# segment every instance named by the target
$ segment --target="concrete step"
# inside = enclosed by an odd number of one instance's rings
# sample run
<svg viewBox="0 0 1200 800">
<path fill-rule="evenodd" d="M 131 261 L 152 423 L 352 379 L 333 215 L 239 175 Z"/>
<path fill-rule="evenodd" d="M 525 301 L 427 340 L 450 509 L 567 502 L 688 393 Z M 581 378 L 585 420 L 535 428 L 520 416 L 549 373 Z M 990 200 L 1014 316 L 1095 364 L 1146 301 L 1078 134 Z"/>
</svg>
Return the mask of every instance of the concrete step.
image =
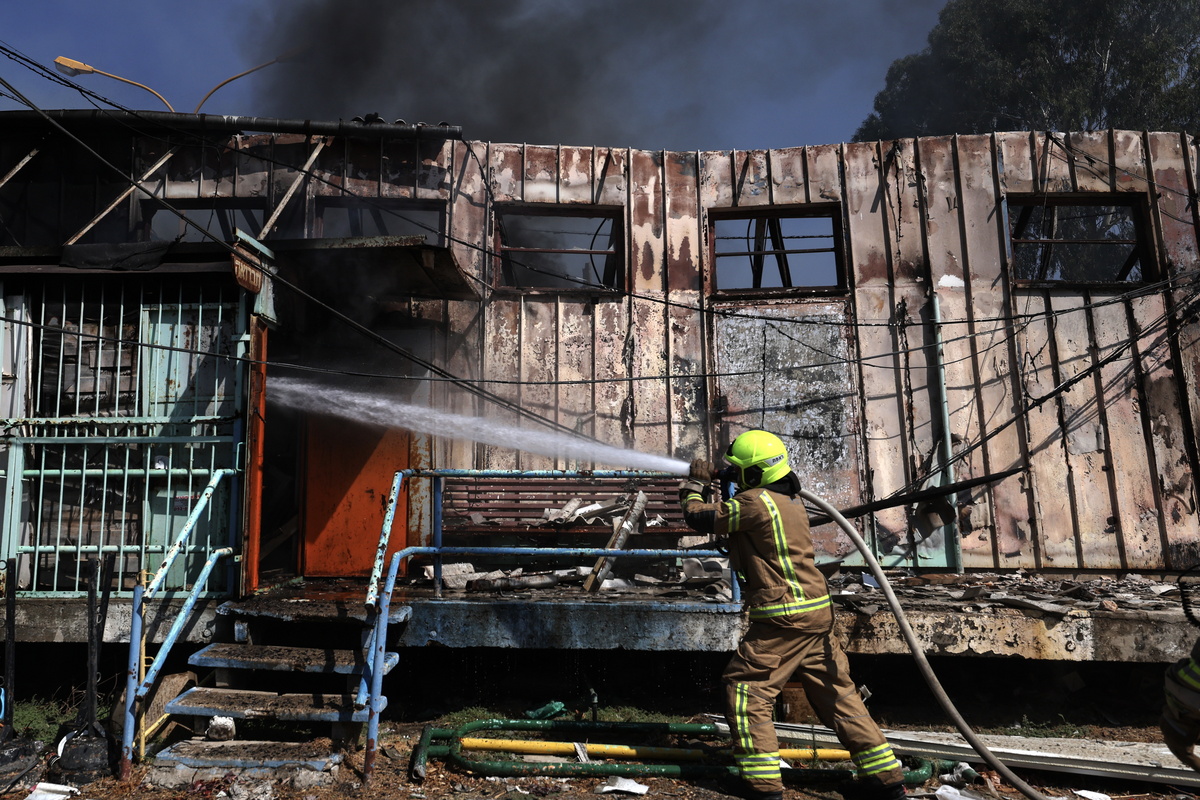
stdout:
<svg viewBox="0 0 1200 800">
<path fill-rule="evenodd" d="M 266 594 L 223 603 L 216 609 L 219 614 L 244 618 L 261 618 L 300 623 L 323 622 L 342 622 L 355 621 L 363 625 L 368 623 L 370 616 L 363 604 L 363 595 L 359 594 L 336 597 L 278 597 L 274 595 Z M 403 623 L 411 617 L 412 608 L 398 603 L 390 606 L 388 618 L 388 626 Z"/>
<path fill-rule="evenodd" d="M 324 722 L 365 722 L 368 718 L 368 709 L 355 707 L 353 694 L 323 694 L 319 693 L 279 694 L 271 692 L 203 687 L 195 687 L 168 703 L 166 713 L 208 717 L 220 715 L 241 719 L 271 719 L 283 721 Z M 381 698 L 384 708 L 387 698 Z"/>
<path fill-rule="evenodd" d="M 323 748 L 319 743 L 301 742 L 239 741 L 210 741 L 198 738 L 179 742 L 155 754 L 155 764 L 182 765 L 197 769 L 216 767 L 235 769 L 276 769 L 289 766 L 302 766 L 318 771 L 324 771 L 343 760 L 341 754 L 329 752 L 328 741 Z"/>
<path fill-rule="evenodd" d="M 202 667 L 314 673 L 362 674 L 364 653 L 354 650 L 341 650 L 330 648 L 293 647 L 231 643 L 216 643 L 206 647 L 190 656 L 189 664 Z M 394 652 L 387 652 L 382 670 L 386 675 L 398 664 L 399 656 Z"/>
</svg>

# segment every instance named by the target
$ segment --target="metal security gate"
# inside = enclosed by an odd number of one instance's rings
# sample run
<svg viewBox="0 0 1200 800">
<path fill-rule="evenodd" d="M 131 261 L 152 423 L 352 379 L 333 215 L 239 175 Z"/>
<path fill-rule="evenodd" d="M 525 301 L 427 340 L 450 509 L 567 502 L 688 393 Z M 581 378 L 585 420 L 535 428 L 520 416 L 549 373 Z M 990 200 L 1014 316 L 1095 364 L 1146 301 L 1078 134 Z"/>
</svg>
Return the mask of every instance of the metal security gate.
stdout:
<svg viewBox="0 0 1200 800">
<path fill-rule="evenodd" d="M 35 593 L 74 593 L 85 589 L 86 563 L 102 554 L 114 554 L 116 591 L 131 591 L 141 570 L 158 566 L 215 471 L 238 467 L 243 430 L 247 303 L 244 295 L 226 275 L 138 276 L 11 278 L 3 288 L 4 322 L 0 330 L 3 381 L 0 392 L 4 478 L 3 557 L 18 557 L 18 588 Z M 167 590 L 188 589 L 212 549 L 237 544 L 238 481 L 222 481 L 165 584 Z M 231 590 L 224 577 L 211 582 L 217 592 Z"/>
</svg>

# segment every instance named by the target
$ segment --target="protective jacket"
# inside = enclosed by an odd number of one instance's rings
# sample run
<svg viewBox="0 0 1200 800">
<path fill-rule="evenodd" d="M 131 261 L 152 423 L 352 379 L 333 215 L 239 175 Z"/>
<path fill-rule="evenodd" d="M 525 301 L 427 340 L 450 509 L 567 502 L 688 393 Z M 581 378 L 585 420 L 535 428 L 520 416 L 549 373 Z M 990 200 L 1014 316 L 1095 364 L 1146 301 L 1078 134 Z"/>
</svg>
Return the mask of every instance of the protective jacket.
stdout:
<svg viewBox="0 0 1200 800">
<path fill-rule="evenodd" d="M 693 481 L 686 482 L 681 490 L 681 503 L 687 524 L 695 530 L 727 538 L 731 566 L 741 577 L 744 588 L 744 602 L 751 620 L 762 620 L 798 614 L 806 615 L 796 624 L 812 630 L 825 629 L 830 625 L 831 603 L 824 577 L 816 568 L 806 509 L 798 495 L 799 485 L 793 473 L 766 488 L 758 488 L 740 492 L 728 501 L 716 503 L 706 502 L 703 488 Z"/>
</svg>

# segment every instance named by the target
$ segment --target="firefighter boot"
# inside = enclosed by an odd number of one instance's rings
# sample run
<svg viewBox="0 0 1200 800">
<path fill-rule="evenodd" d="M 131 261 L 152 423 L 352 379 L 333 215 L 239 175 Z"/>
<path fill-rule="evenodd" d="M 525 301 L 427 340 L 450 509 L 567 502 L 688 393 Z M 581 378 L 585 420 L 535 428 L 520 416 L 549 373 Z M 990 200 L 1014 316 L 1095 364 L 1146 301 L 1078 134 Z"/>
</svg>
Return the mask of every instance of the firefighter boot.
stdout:
<svg viewBox="0 0 1200 800">
<path fill-rule="evenodd" d="M 1200 737 L 1200 692 L 1195 688 L 1200 674 L 1200 668 L 1193 659 L 1184 659 L 1168 668 L 1165 675 L 1163 712 L 1159 724 L 1164 743 L 1179 760 L 1194 770 L 1200 772 L 1200 758 L 1192 751 Z"/>
<path fill-rule="evenodd" d="M 876 775 L 864 778 L 842 782 L 838 787 L 839 792 L 845 800 L 904 800 L 906 794 L 903 782 L 884 784 Z"/>
<path fill-rule="evenodd" d="M 1200 729 L 1195 724 L 1189 725 L 1183 724 L 1177 719 L 1173 719 L 1165 712 L 1158 722 L 1163 735 L 1163 742 L 1172 753 L 1182 762 L 1194 770 L 1200 772 L 1200 758 L 1193 752 L 1193 748 L 1200 736 Z"/>
</svg>

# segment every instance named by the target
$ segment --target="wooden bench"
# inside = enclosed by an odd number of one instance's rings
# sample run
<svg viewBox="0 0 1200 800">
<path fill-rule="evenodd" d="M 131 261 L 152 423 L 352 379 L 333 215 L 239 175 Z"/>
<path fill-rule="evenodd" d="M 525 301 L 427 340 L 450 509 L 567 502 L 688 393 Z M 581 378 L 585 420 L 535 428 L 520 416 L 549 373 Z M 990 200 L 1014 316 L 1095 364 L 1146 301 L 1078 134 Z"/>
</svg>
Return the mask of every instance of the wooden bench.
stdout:
<svg viewBox="0 0 1200 800">
<path fill-rule="evenodd" d="M 560 522 L 547 519 L 547 510 L 558 511 L 578 498 L 582 507 L 628 505 L 639 489 L 647 495 L 646 513 L 638 528 L 638 547 L 676 547 L 680 537 L 697 536 L 684 523 L 678 500 L 678 479 L 572 478 L 465 477 L 445 479 L 442 508 L 444 542 L 448 545 L 484 545 L 485 541 L 532 546 L 603 546 L 612 533 L 612 518 L 620 519 L 621 511 L 593 516 L 586 514 Z"/>
</svg>

